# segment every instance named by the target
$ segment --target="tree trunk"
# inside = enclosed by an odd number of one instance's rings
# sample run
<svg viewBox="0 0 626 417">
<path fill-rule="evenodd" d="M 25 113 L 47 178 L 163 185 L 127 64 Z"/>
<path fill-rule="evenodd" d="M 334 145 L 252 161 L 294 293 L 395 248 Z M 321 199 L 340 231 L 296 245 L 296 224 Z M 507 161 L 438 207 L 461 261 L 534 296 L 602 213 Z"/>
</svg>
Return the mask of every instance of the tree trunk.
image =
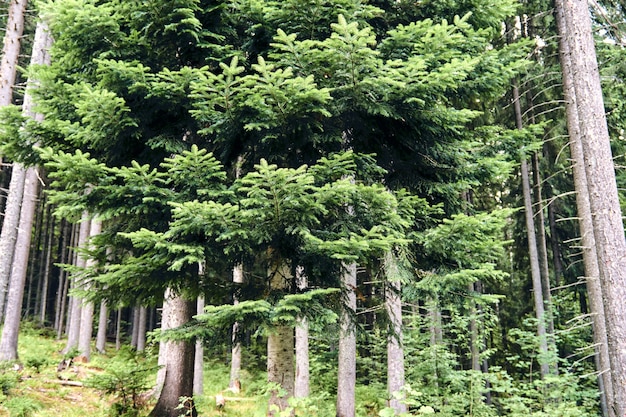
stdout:
<svg viewBox="0 0 626 417">
<path fill-rule="evenodd" d="M 0 342 L 0 360 L 17 360 L 17 346 L 23 294 L 26 276 L 34 216 L 37 206 L 36 202 L 39 188 L 39 175 L 36 167 L 31 167 L 27 169 L 19 220 L 18 231 L 11 270 L 7 312 Z M 43 22 L 38 22 L 36 30 L 31 60 L 31 64 L 44 65 L 50 62 L 48 51 L 52 41 L 46 26 Z M 23 113 L 28 117 L 41 121 L 43 116 L 34 113 L 32 102 L 32 96 L 27 89 L 24 99 Z M 29 80 L 28 86 L 32 88 L 33 80 Z"/>
<path fill-rule="evenodd" d="M 78 348 L 79 344 L 81 320 L 82 316 L 82 302 L 77 296 L 71 296 L 70 299 L 71 304 L 69 313 L 68 314 L 68 322 L 67 329 L 68 339 L 63 353 L 67 353 Z M 89 236 L 91 223 L 87 213 L 85 212 L 82 217 L 79 229 L 79 234 L 77 242 L 77 247 L 84 247 L 87 243 Z M 78 253 L 75 253 L 75 266 L 79 268 L 84 268 L 86 264 L 86 259 Z M 78 286 L 77 280 L 72 279 L 71 284 L 72 288 Z"/>
<path fill-rule="evenodd" d="M 593 316 L 592 323 L 594 343 L 596 347 L 596 368 L 599 373 L 598 382 L 601 394 L 600 398 L 604 415 L 608 417 L 616 417 L 616 409 L 608 404 L 614 404 L 614 393 L 607 334 L 605 314 L 597 253 L 589 194 L 584 152 L 580 135 L 580 127 L 576 92 L 573 85 L 573 76 L 570 57 L 569 45 L 564 35 L 567 31 L 567 23 L 565 22 L 562 2 L 556 2 L 556 21 L 560 35 L 560 57 L 563 76 L 563 88 L 567 118 L 567 123 L 570 139 L 569 143 L 572 162 L 572 169 L 576 193 L 576 200 L 583 253 L 583 260 L 590 308 Z"/>
<path fill-rule="evenodd" d="M 613 406 L 617 415 L 621 417 L 626 414 L 626 303 L 626 243 L 608 131 L 590 17 L 587 2 L 579 0 L 564 0 L 559 6 L 563 7 L 567 30 L 561 35 L 566 37 L 570 50 L 570 61 L 579 119 L 580 134 L 585 162 L 588 189 L 605 312 L 614 394 Z"/>
<path fill-rule="evenodd" d="M 231 366 L 230 375 L 229 388 L 237 390 L 241 387 L 240 381 L 241 363 L 242 359 L 241 354 L 241 344 L 239 338 L 239 323 L 234 322 L 232 330 Z M 243 265 L 239 264 L 233 268 L 233 282 L 235 285 L 243 283 Z M 238 301 L 237 294 L 233 296 L 233 304 L 237 305 Z"/>
<path fill-rule="evenodd" d="M 0 106 L 5 106 L 12 103 L 13 88 L 15 83 L 17 69 L 21 45 L 21 41 L 24 27 L 24 16 L 27 4 L 27 0 L 12 0 L 9 6 L 3 45 L 2 60 L 0 66 Z"/>
<path fill-rule="evenodd" d="M 91 341 L 93 333 L 93 327 L 94 303 L 91 301 L 85 301 L 82 306 L 81 313 L 78 347 L 81 355 L 88 360 L 90 359 L 91 351 Z M 102 227 L 102 223 L 100 220 L 92 219 L 90 225 L 89 240 L 101 233 Z M 85 269 L 95 268 L 96 264 L 95 260 L 90 258 L 85 261 Z M 90 288 L 90 283 L 84 283 L 86 288 Z"/>
<path fill-rule="evenodd" d="M 386 310 L 389 317 L 389 327 L 387 343 L 387 385 L 389 397 L 389 406 L 394 410 L 396 414 L 407 413 L 407 407 L 403 400 L 402 390 L 405 384 L 404 353 L 402 342 L 402 311 L 401 286 L 398 269 L 397 262 L 393 255 L 390 251 L 386 256 L 384 266 L 386 275 L 385 304 Z"/>
<path fill-rule="evenodd" d="M 98 323 L 98 330 L 96 340 L 96 351 L 101 354 L 105 353 L 106 341 L 107 335 L 108 315 L 109 317 L 106 301 L 102 301 L 100 304 L 99 318 Z"/>
<path fill-rule="evenodd" d="M 194 343 L 187 341 L 161 341 L 161 347 L 165 346 L 165 351 L 162 358 L 163 374 L 163 383 L 157 403 L 149 415 L 155 417 L 198 416 L 192 400 L 193 394 L 193 386 L 194 356 L 195 348 Z M 162 328 L 171 329 L 179 327 L 189 322 L 195 311 L 195 303 L 188 301 L 182 296 L 174 293 L 168 289 L 166 297 L 167 310 L 164 306 L 164 315 L 162 321 Z M 183 408 L 177 408 L 182 404 Z"/>
<path fill-rule="evenodd" d="M 309 350 L 309 324 L 306 317 L 302 317 L 297 320 L 295 331 L 295 344 L 296 366 L 296 371 L 294 391 L 294 396 L 300 398 L 309 396 L 310 392 Z M 298 267 L 296 270 L 296 284 L 301 291 L 305 290 L 308 285 L 307 279 L 302 268 Z"/>
<path fill-rule="evenodd" d="M 138 314 L 137 327 L 137 341 L 136 348 L 137 352 L 142 352 L 145 350 L 146 340 L 147 311 L 147 309 L 145 306 L 140 306 L 137 310 Z"/>
<path fill-rule="evenodd" d="M 195 346 L 194 371 L 193 391 L 194 395 L 202 395 L 204 392 L 204 385 L 203 381 L 204 377 L 204 348 L 202 340 L 197 340 Z M 197 298 L 196 311 L 197 314 L 202 314 L 204 311 L 205 303 L 203 295 Z"/>
<path fill-rule="evenodd" d="M 548 204 L 548 219 L 551 236 L 551 245 L 553 258 L 554 270 L 554 277 L 555 275 L 554 283 L 555 287 L 561 286 L 561 280 L 563 276 L 563 267 L 561 259 L 561 252 L 560 243 L 558 237 L 556 222 L 556 216 L 554 206 L 554 204 Z"/>
<path fill-rule="evenodd" d="M 544 298 L 542 288 L 541 271 L 540 271 L 535 229 L 532 206 L 532 202 L 528 166 L 525 156 L 522 156 L 521 167 L 521 176 L 524 204 L 526 225 L 533 292 L 534 303 L 537 320 L 537 335 L 539 339 L 539 360 L 541 378 L 543 379 L 550 373 L 549 358 L 545 320 Z M 523 126 L 521 116 L 521 107 L 517 85 L 513 89 L 513 97 L 517 128 L 522 130 Z"/>
<path fill-rule="evenodd" d="M 268 416 L 278 416 L 280 411 L 284 411 L 288 406 L 288 399 L 294 395 L 295 370 L 294 365 L 294 328 L 287 326 L 279 325 L 272 329 L 268 335 L 267 348 L 267 366 L 268 382 L 279 387 L 272 390 L 268 405 Z M 290 267 L 287 262 L 279 260 L 269 272 L 271 290 L 278 290 L 290 288 L 290 282 L 293 278 Z"/>
<path fill-rule="evenodd" d="M 469 299 L 470 305 L 469 309 L 470 321 L 470 353 L 471 369 L 474 371 L 481 371 L 480 360 L 479 333 L 478 325 L 476 319 L 477 311 L 476 304 L 472 297 L 475 290 L 475 286 L 473 282 L 468 285 L 468 291 L 470 295 Z"/>
<path fill-rule="evenodd" d="M 67 275 L 62 268 L 59 273 L 59 280 L 55 303 L 55 314 L 54 327 L 57 331 L 57 339 L 61 340 L 63 329 L 63 325 L 67 294 L 68 288 L 67 289 L 68 284 Z M 61 259 L 60 263 L 63 264 L 67 262 L 69 241 L 71 233 L 71 226 L 65 221 L 63 221 L 60 253 Z"/>
<path fill-rule="evenodd" d="M 52 250 L 54 243 L 55 226 L 56 224 L 49 208 L 48 207 L 47 214 L 48 223 L 47 232 L 47 237 L 45 247 L 45 256 L 44 267 L 41 291 L 39 314 L 39 320 L 41 325 L 44 326 L 46 322 L 46 318 L 48 306 L 48 293 L 50 277 L 50 268 L 52 261 Z"/>
<path fill-rule="evenodd" d="M 0 322 L 4 320 L 4 316 L 5 306 L 13 256 L 15 251 L 19 220 L 26 175 L 26 170 L 24 166 L 20 164 L 13 164 L 11 179 L 9 189 L 0 239 Z"/>
<path fill-rule="evenodd" d="M 344 271 L 342 275 L 342 283 L 344 294 L 344 301 L 340 315 L 340 327 L 338 361 L 338 377 L 336 417 L 355 417 L 355 411 L 356 365 L 356 327 L 355 323 L 356 309 L 357 268 L 355 263 L 348 265 L 344 265 Z"/>
<path fill-rule="evenodd" d="M 37 168 L 31 167 L 27 171 L 21 212 L 15 253 L 11 270 L 11 276 L 7 300 L 6 314 L 0 342 L 0 361 L 9 361 L 17 359 L 18 336 L 25 282 L 26 278 L 31 236 L 39 185 L 39 179 Z"/>
<path fill-rule="evenodd" d="M 121 349 L 121 337 L 122 329 L 121 331 L 122 323 L 122 308 L 118 308 L 116 312 L 116 316 L 115 339 L 115 346 L 117 352 Z M 157 375 L 157 387 L 161 387 L 158 382 L 158 378 L 161 372 L 160 369 Z M 158 364 L 161 365 L 160 352 L 159 353 L 159 360 Z M 162 380 L 161 383 L 162 386 Z"/>
</svg>

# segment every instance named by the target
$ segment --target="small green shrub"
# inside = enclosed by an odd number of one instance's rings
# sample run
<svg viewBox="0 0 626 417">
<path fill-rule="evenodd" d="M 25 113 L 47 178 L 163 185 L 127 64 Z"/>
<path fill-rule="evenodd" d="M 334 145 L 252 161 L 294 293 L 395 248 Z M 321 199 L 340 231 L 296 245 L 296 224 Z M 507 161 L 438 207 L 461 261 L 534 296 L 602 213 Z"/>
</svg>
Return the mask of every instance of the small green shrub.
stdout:
<svg viewBox="0 0 626 417">
<path fill-rule="evenodd" d="M 41 369 L 42 368 L 46 366 L 50 363 L 48 359 L 44 357 L 31 357 L 25 359 L 25 364 L 27 367 L 34 368 L 37 373 L 40 373 Z"/>
<path fill-rule="evenodd" d="M 114 358 L 110 363 L 106 365 L 103 374 L 93 376 L 86 381 L 85 385 L 115 396 L 116 401 L 111 409 L 111 415 L 115 417 L 135 417 L 143 405 L 141 401 L 142 395 L 149 387 L 149 377 L 157 368 L 143 361 L 136 355 L 128 353 Z"/>
<path fill-rule="evenodd" d="M 36 412 L 42 409 L 42 405 L 34 399 L 26 397 L 11 397 L 3 404 L 9 411 L 10 417 L 30 417 Z"/>
<path fill-rule="evenodd" d="M 10 390 L 18 384 L 19 380 L 19 374 L 13 369 L 8 368 L 6 369 L 0 369 L 0 392 L 4 395 L 8 395 Z"/>
</svg>

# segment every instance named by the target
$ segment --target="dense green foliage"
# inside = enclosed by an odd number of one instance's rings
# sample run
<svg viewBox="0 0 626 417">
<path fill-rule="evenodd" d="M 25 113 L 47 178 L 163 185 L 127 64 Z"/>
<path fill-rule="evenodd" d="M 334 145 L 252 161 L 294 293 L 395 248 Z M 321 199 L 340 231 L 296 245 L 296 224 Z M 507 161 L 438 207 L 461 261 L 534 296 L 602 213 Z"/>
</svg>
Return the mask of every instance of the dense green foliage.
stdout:
<svg viewBox="0 0 626 417">
<path fill-rule="evenodd" d="M 39 82 L 35 97 L 44 122 L 25 121 L 17 108 L 2 109 L 1 150 L 8 158 L 45 165 L 49 186 L 45 198 L 57 217 L 77 223 L 85 211 L 103 220 L 105 228 L 88 253 L 98 264 L 82 271 L 68 267 L 76 279 L 90 282 L 90 290 L 79 295 L 118 306 L 159 305 L 166 287 L 191 296 L 203 295 L 211 306 L 174 337 L 200 337 L 216 352 L 226 351 L 230 325 L 236 321 L 247 330 L 239 337 L 250 351 L 252 368 L 262 362 L 258 341 L 277 324 L 293 326 L 297 317 L 308 317 L 312 325 L 313 398 L 335 395 L 337 316 L 342 302 L 340 278 L 344 262 L 359 263 L 358 302 L 356 322 L 359 340 L 358 385 L 372 400 L 371 408 L 384 415 L 385 346 L 388 320 L 384 311 L 384 256 L 391 251 L 400 261 L 398 276 L 403 288 L 407 399 L 412 414 L 495 416 L 598 415 L 593 363 L 587 356 L 591 341 L 583 286 L 572 286 L 582 274 L 576 247 L 563 244 L 579 236 L 575 225 L 566 221 L 575 215 L 560 107 L 552 105 L 561 97 L 552 16 L 543 2 L 488 1 L 208 0 L 51 0 L 39 5 L 55 39 L 50 66 L 28 70 Z M 534 324 L 517 163 L 538 153 L 543 155 L 534 171 L 548 201 L 550 254 L 564 266 L 551 272 L 552 285 L 564 287 L 554 293 L 557 357 L 541 357 Z M 607 97 L 612 133 L 623 137 L 621 51 L 606 42 L 600 51 L 607 62 Z M 521 85 L 525 130 L 516 130 L 509 90 L 514 83 Z M 543 381 L 537 376 L 540 362 L 559 362 L 560 374 Z M 232 284 L 233 266 L 244 265 L 245 283 Z M 294 279 L 297 270 L 305 273 L 310 289 L 299 289 Z M 516 30 L 515 15 L 532 16 Z M 276 288 L 277 277 L 286 283 Z"/>
</svg>

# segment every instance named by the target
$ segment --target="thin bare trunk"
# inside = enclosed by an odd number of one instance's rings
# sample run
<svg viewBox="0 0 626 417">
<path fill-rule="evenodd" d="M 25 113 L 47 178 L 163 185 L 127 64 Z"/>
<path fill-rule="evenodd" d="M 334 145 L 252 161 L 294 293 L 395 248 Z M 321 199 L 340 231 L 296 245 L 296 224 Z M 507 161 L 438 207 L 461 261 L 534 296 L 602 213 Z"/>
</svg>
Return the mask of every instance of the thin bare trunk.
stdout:
<svg viewBox="0 0 626 417">
<path fill-rule="evenodd" d="M 543 379 L 550 373 L 548 345 L 545 324 L 546 317 L 544 306 L 544 298 L 542 288 L 542 282 L 538 254 L 532 206 L 532 202 L 528 166 L 525 156 L 522 156 L 521 167 L 520 165 L 524 204 L 529 254 L 535 311 L 537 319 L 537 335 L 539 339 L 539 360 L 541 378 Z M 519 92 L 517 86 L 513 86 L 513 92 L 514 108 L 517 128 L 522 129 L 523 127 L 521 107 L 519 97 Z"/>
<path fill-rule="evenodd" d="M 0 360 L 17 360 L 17 352 L 18 334 L 21 317 L 21 309 L 28 262 L 33 223 L 36 210 L 40 178 L 36 167 L 31 167 L 27 169 L 22 202 L 20 212 L 17 238 L 15 244 L 15 251 L 11 268 L 11 275 L 8 298 L 8 303 L 0 345 Z M 31 59 L 31 63 L 40 65 L 49 64 L 50 60 L 48 52 L 52 41 L 46 25 L 40 21 L 37 25 Z M 42 115 L 34 113 L 31 94 L 27 88 L 24 99 L 23 112 L 26 116 L 38 121 L 42 121 Z M 29 80 L 29 89 L 34 87 L 35 80 Z"/>
<path fill-rule="evenodd" d="M 242 359 L 241 352 L 241 344 L 239 338 L 239 323 L 235 322 L 232 329 L 231 367 L 230 374 L 229 388 L 237 390 L 240 389 L 240 376 Z M 242 284 L 244 280 L 243 273 L 243 265 L 239 264 L 233 268 L 233 282 L 236 286 Z M 233 298 L 233 304 L 236 305 L 239 301 L 236 293 Z"/>
<path fill-rule="evenodd" d="M 20 164 L 13 164 L 12 174 L 8 193 L 4 219 L 0 236 L 0 267 L 0 318 L 4 319 L 4 313 L 9 281 L 17 237 L 18 227 L 26 174 L 26 170 L 24 166 Z"/>
<path fill-rule="evenodd" d="M 146 306 L 140 306 L 138 310 L 137 335 L 137 342 L 136 349 L 138 352 L 142 352 L 145 350 L 146 340 L 147 310 Z"/>
<path fill-rule="evenodd" d="M 54 241 L 55 227 L 56 223 L 51 215 L 50 210 L 48 210 L 48 221 L 49 225 L 47 235 L 47 241 L 45 247 L 45 265 L 43 273 L 40 307 L 40 316 L 39 320 L 42 325 L 45 325 L 46 321 L 46 315 L 48 307 L 48 294 L 49 286 L 50 268 L 52 261 L 52 249 L 54 245 Z"/>
<path fill-rule="evenodd" d="M 38 195 L 39 177 L 36 167 L 28 168 L 24 188 L 24 194 L 15 251 L 7 300 L 7 306 L 0 344 L 0 360 L 9 361 L 17 359 L 18 332 L 21 319 L 22 302 L 27 271 L 28 260 L 34 215 L 36 208 L 36 199 Z"/>
<path fill-rule="evenodd" d="M 90 359 L 91 351 L 91 341 L 93 333 L 93 318 L 95 306 L 93 302 L 86 300 L 83 304 L 81 312 L 81 318 L 79 335 L 78 348 L 82 356 L 88 360 Z M 102 227 L 102 221 L 92 218 L 90 226 L 89 238 L 92 239 L 101 233 Z M 85 267 L 88 269 L 96 267 L 96 261 L 91 258 L 85 261 Z M 91 284 L 87 282 L 83 284 L 86 289 L 90 288 Z"/>
<path fill-rule="evenodd" d="M 17 69 L 21 46 L 21 42 L 24 26 L 24 20 L 27 3 L 27 0 L 12 0 L 9 6 L 8 13 L 8 17 L 6 25 L 3 45 L 2 60 L 0 64 L 0 106 L 5 106 L 12 103 L 13 89 L 15 82 Z"/>
<path fill-rule="evenodd" d="M 338 357 L 338 376 L 337 399 L 336 413 L 337 417 L 355 417 L 355 411 L 356 367 L 356 326 L 355 324 L 356 306 L 357 267 L 355 263 L 348 265 L 344 265 L 344 270 L 342 277 L 343 296 L 344 300 L 340 315 L 340 327 Z"/>
<path fill-rule="evenodd" d="M 57 339 L 61 338 L 63 327 L 62 325 L 64 317 L 65 303 L 65 299 L 67 295 L 67 283 L 65 271 L 61 269 L 59 276 L 59 280 L 55 302 L 55 312 L 54 327 L 57 331 Z M 62 221 L 62 233 L 60 253 L 61 255 L 60 263 L 62 264 L 67 261 L 68 248 L 70 232 L 71 228 L 67 222 Z"/>
<path fill-rule="evenodd" d="M 295 373 L 294 362 L 294 329 L 289 326 L 279 325 L 271 330 L 268 336 L 267 347 L 267 367 L 268 383 L 277 385 L 277 388 L 272 390 L 268 406 L 268 416 L 276 416 L 282 411 L 288 408 L 288 399 L 293 396 L 294 392 Z M 283 260 L 279 260 L 269 271 L 271 290 L 278 290 L 285 289 L 290 287 L 290 281 L 294 279 L 289 264 Z"/>
<path fill-rule="evenodd" d="M 393 255 L 390 251 L 385 258 L 385 263 L 384 267 L 386 276 L 385 303 L 386 310 L 389 317 L 389 335 L 387 341 L 387 385 L 389 398 L 389 406 L 394 410 L 396 414 L 407 413 L 407 408 L 402 391 L 405 384 L 404 356 L 402 332 L 402 312 L 401 285 L 397 262 Z"/>
<path fill-rule="evenodd" d="M 614 404 L 614 393 L 606 326 L 605 313 L 598 260 L 590 202 L 589 198 L 587 173 L 585 169 L 585 156 L 580 135 L 580 126 L 576 92 L 573 85 L 573 76 L 570 57 L 569 45 L 564 35 L 567 31 L 567 24 L 564 18 L 562 3 L 556 2 L 556 22 L 561 35 L 559 44 L 560 48 L 560 55 L 563 77 L 563 89 L 566 106 L 567 123 L 570 139 L 569 143 L 572 160 L 572 169 L 576 191 L 576 200 L 583 253 L 586 281 L 590 307 L 593 317 L 592 325 L 596 352 L 596 367 L 599 373 L 598 381 L 603 414 L 608 417 L 616 417 L 616 409 L 608 404 Z"/>
<path fill-rule="evenodd" d="M 139 323 L 139 307 L 135 305 L 132 309 L 132 324 L 131 329 L 132 327 L 131 338 L 131 347 L 135 348 L 136 350 L 137 346 L 138 337 Z"/>
<path fill-rule="evenodd" d="M 100 305 L 98 325 L 98 330 L 96 340 L 96 351 L 101 354 L 105 353 L 108 319 L 109 314 L 108 307 L 105 301 L 101 301 Z"/>
<path fill-rule="evenodd" d="M 80 298 L 74 296 L 70 297 L 71 303 L 70 311 L 68 317 L 68 339 L 63 353 L 67 353 L 74 349 L 78 349 L 80 333 L 82 304 Z M 88 240 L 91 223 L 87 214 L 85 211 L 82 218 L 79 230 L 79 236 L 77 242 L 77 247 L 84 247 Z M 84 268 L 86 264 L 86 259 L 76 252 L 75 257 L 75 265 L 79 268 Z M 71 285 L 73 289 L 80 286 L 75 279 L 72 279 Z"/>
<path fill-rule="evenodd" d="M 294 397 L 308 397 L 310 393 L 310 381 L 309 358 L 309 324 L 306 317 L 301 317 L 297 319 L 295 331 L 296 374 L 295 378 Z M 307 279 L 302 267 L 296 268 L 296 283 L 300 291 L 306 290 L 308 284 Z"/>
<path fill-rule="evenodd" d="M 17 228 L 26 172 L 25 168 L 17 163 L 13 168 L 4 214 L 4 219 L 0 236 L 0 323 L 4 316 L 5 302 L 17 234 Z M 12 93 L 15 82 L 24 24 L 24 16 L 27 0 L 12 0 L 9 6 L 3 45 L 2 59 L 0 63 L 0 106 L 6 106 L 12 104 Z"/>
<path fill-rule="evenodd" d="M 193 389 L 194 395 L 202 395 L 204 392 L 204 348 L 202 340 L 197 340 L 195 346 L 194 373 Z M 201 314 L 204 312 L 205 302 L 203 295 L 197 298 L 196 311 L 197 314 Z"/>
<path fill-rule="evenodd" d="M 117 309 L 116 314 L 116 321 L 115 346 L 117 351 L 121 350 L 121 345 L 122 323 L 122 309 L 121 307 Z M 158 378 L 159 373 L 156 377 Z M 160 366 L 160 361 L 159 364 Z"/>
</svg>

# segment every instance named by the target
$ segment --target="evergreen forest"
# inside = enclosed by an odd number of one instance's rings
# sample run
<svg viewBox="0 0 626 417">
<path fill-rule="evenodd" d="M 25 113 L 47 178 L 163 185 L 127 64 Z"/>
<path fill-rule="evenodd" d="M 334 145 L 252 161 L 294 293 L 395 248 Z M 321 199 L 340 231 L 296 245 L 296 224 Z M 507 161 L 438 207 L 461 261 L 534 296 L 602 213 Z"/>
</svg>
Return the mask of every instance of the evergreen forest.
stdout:
<svg viewBox="0 0 626 417">
<path fill-rule="evenodd" d="M 626 208 L 626 16 L 622 2 L 607 0 L 7 0 L 0 3 L 0 26 L 4 29 L 0 85 L 0 416 L 257 416 L 622 417 L 626 415 L 626 243 L 622 214 Z M 93 389 L 106 405 L 86 412 L 49 411 L 25 389 L 34 375 L 47 375 L 41 392 Z"/>
</svg>

